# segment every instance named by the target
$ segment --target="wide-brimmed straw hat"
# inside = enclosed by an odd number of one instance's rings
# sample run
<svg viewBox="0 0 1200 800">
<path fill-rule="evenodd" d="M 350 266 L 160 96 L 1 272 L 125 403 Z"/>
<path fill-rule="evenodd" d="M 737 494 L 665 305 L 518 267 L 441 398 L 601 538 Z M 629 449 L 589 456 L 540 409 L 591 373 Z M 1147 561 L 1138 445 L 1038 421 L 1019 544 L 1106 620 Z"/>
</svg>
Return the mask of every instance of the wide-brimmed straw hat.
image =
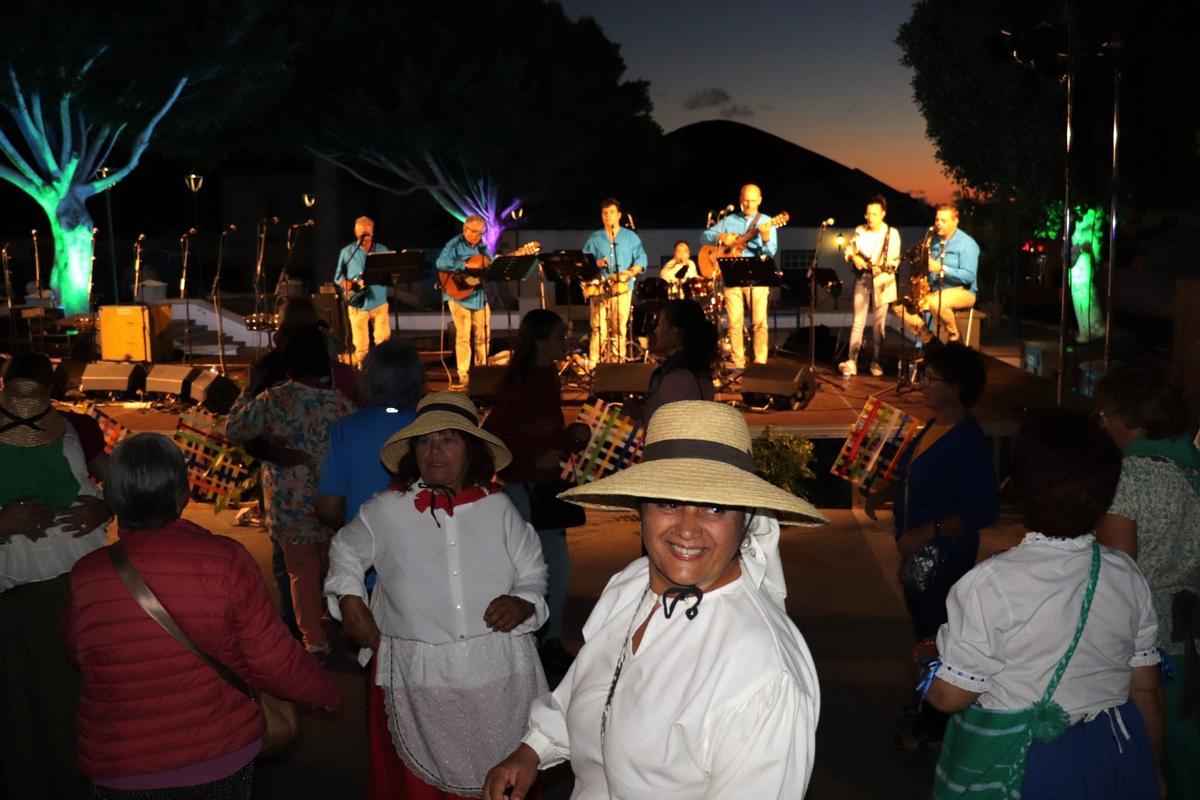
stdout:
<svg viewBox="0 0 1200 800">
<path fill-rule="evenodd" d="M 742 414 L 730 406 L 710 401 L 689 401 L 666 403 L 655 412 L 648 425 L 642 462 L 594 482 L 569 489 L 558 496 L 564 500 L 586 507 L 607 510 L 637 509 L 644 500 L 665 500 L 688 504 L 751 508 L 770 512 L 781 521 L 804 525 L 823 525 L 826 519 L 811 503 L 777 487 L 756 475 L 750 433 Z"/>
<path fill-rule="evenodd" d="M 15 379 L 6 382 L 0 393 L 0 443 L 18 447 L 32 447 L 52 443 L 62 438 L 64 430 L 64 419 L 52 408 L 48 389 L 35 381 L 27 379 Z"/>
<path fill-rule="evenodd" d="M 391 472 L 396 472 L 400 462 L 409 451 L 411 440 L 419 436 L 444 430 L 456 430 L 479 439 L 487 445 L 491 453 L 496 471 L 500 471 L 512 461 L 511 453 L 503 442 L 495 436 L 479 427 L 479 413 L 477 408 L 465 395 L 449 392 L 436 392 L 425 396 L 418 404 L 414 421 L 390 437 L 380 451 L 381 462 Z"/>
</svg>

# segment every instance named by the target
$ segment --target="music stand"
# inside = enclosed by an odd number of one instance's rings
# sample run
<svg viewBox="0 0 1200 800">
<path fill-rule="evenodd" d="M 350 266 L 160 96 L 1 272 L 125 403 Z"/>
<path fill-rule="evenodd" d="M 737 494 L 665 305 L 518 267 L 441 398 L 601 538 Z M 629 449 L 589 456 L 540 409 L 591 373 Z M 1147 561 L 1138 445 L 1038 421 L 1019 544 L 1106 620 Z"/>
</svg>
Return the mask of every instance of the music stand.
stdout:
<svg viewBox="0 0 1200 800">
<path fill-rule="evenodd" d="M 420 249 L 403 249 L 396 251 L 368 252 L 360 278 L 364 285 L 390 285 L 394 291 L 396 286 L 401 283 L 410 284 L 419 281 L 425 265 L 424 251 Z M 398 329 L 398 311 L 393 311 L 393 330 Z"/>
<path fill-rule="evenodd" d="M 483 272 L 484 279 L 489 282 L 506 283 L 524 280 L 531 276 L 538 264 L 538 256 L 533 254 L 525 255 L 510 255 L 500 256 L 491 261 Z M 512 348 L 512 311 L 511 304 L 506 301 L 507 330 L 509 347 Z"/>
<path fill-rule="evenodd" d="M 590 281 L 599 277 L 601 271 L 593 255 L 579 250 L 561 250 L 548 253 L 543 253 L 538 257 L 545 273 L 551 280 L 567 282 L 567 310 L 566 333 L 568 342 L 572 335 L 572 317 L 571 313 L 573 292 L 572 287 L 574 281 Z"/>
</svg>

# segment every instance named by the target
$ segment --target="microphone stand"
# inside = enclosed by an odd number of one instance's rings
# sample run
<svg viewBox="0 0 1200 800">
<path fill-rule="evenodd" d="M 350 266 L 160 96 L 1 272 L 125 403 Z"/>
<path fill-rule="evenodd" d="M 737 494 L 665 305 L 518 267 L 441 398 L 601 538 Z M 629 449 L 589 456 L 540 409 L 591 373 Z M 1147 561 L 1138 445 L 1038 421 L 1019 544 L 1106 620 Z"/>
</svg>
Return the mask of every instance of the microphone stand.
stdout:
<svg viewBox="0 0 1200 800">
<path fill-rule="evenodd" d="M 134 300 L 140 307 L 144 351 L 143 355 L 146 362 L 150 361 L 150 323 L 147 304 L 141 294 L 141 259 L 145 235 L 140 233 L 134 245 L 135 258 L 134 273 Z"/>
<path fill-rule="evenodd" d="M 810 308 L 809 343 L 810 369 L 815 370 L 815 331 L 816 301 L 817 294 L 816 287 L 816 276 L 821 242 L 827 226 L 824 219 L 819 226 L 817 239 L 807 276 L 810 284 Z M 797 320 L 798 320 L 801 307 L 797 306 Z"/>
<path fill-rule="evenodd" d="M 280 315 L 287 298 L 287 287 L 289 280 L 289 273 L 294 245 L 295 226 L 289 226 L 285 241 L 285 261 L 274 288 L 274 310 L 276 315 Z"/>
<path fill-rule="evenodd" d="M 184 300 L 185 306 L 185 360 L 188 365 L 193 364 L 193 357 L 191 331 L 190 299 L 187 293 L 187 285 L 188 265 L 190 249 L 190 235 L 196 229 L 192 229 L 181 237 L 180 242 L 182 254 L 182 265 L 180 283 L 180 297 Z"/>
<path fill-rule="evenodd" d="M 9 250 L 9 244 L 6 243 L 0 251 L 0 260 L 2 260 L 5 285 L 7 297 L 6 299 L 9 319 L 10 337 L 10 342 L 14 344 L 17 337 L 17 331 L 15 319 L 15 314 L 13 302 L 13 291 L 11 278 Z"/>
<path fill-rule="evenodd" d="M 216 329 L 220 372 L 223 376 L 226 372 L 223 332 L 223 314 L 221 306 L 220 285 L 224 248 L 227 235 L 237 227 L 231 225 L 222 231 L 219 238 L 218 253 L 214 278 L 211 291 L 211 297 L 216 315 Z"/>
</svg>

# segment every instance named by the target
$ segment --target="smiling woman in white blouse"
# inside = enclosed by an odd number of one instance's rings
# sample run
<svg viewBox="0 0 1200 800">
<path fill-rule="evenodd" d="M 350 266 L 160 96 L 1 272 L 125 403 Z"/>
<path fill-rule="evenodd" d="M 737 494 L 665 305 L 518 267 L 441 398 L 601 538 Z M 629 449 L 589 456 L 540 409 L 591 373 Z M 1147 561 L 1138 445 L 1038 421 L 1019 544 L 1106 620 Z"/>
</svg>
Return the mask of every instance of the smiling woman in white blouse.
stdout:
<svg viewBox="0 0 1200 800">
<path fill-rule="evenodd" d="M 937 633 L 940 663 L 925 700 L 954 717 L 949 724 L 935 780 L 934 797 L 1000 797 L 983 791 L 1003 784 L 1008 798 L 1158 798 L 1156 766 L 1161 747 L 1163 716 L 1156 619 L 1147 583 L 1127 554 L 1097 544 L 1093 531 L 1112 500 L 1120 471 L 1120 453 L 1093 419 L 1070 411 L 1029 411 L 1014 444 L 1012 473 L 1027 534 L 1018 546 L 975 567 L 954 585 L 947 600 L 948 620 Z M 998 752 L 1001 734 L 1014 737 L 1008 754 Z"/>
<path fill-rule="evenodd" d="M 534 703 L 522 745 L 489 773 L 482 797 L 491 800 L 526 798 L 539 770 L 569 760 L 575 776 L 573 799 L 676 800 L 725 797 L 798 798 L 804 795 L 812 770 L 819 701 L 816 673 L 804 639 L 784 611 L 785 586 L 778 552 L 779 520 L 815 526 L 825 520 L 811 505 L 755 476 L 749 431 L 739 411 L 711 401 L 682 401 L 663 405 L 650 420 L 642 463 L 604 479 L 566 491 L 562 498 L 591 508 L 639 510 L 646 555 L 611 578 L 584 627 L 585 644 L 560 686 Z"/>
<path fill-rule="evenodd" d="M 547 689 L 532 634 L 546 619 L 547 570 L 537 535 L 491 478 L 512 460 L 502 441 L 479 427 L 477 409 L 463 394 L 431 393 L 418 403 L 415 421 L 386 440 L 379 457 L 395 479 L 392 489 L 363 504 L 356 519 L 341 529 L 332 542 L 325 593 L 348 638 L 364 646 L 362 663 L 374 653 L 368 712 L 369 752 L 368 799 L 445 800 L 479 795 L 487 769 L 519 742 L 531 702 Z M 373 565 L 379 578 L 367 606 L 363 575 Z"/>
</svg>

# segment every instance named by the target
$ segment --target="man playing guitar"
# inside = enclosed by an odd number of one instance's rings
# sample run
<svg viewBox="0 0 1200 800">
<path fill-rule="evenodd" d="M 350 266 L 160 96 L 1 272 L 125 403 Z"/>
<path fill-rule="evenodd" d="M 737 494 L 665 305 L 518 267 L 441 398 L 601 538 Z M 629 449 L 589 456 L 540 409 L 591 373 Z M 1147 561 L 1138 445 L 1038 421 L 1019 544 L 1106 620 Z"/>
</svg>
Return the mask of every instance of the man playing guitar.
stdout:
<svg viewBox="0 0 1200 800">
<path fill-rule="evenodd" d="M 886 199 L 878 194 L 867 201 L 865 216 L 866 224 L 857 226 L 853 239 L 844 252 L 844 258 L 854 267 L 854 316 L 849 343 L 849 358 L 838 366 L 842 374 L 848 377 L 857 374 L 857 362 L 861 347 L 868 312 L 874 304 L 871 346 L 870 374 L 877 377 L 883 374 L 879 359 L 885 336 L 885 326 L 888 308 L 897 302 L 897 293 L 895 273 L 901 261 L 901 241 L 898 231 L 884 223 L 887 207 Z"/>
<path fill-rule="evenodd" d="M 354 349 L 353 364 L 359 366 L 370 348 L 372 326 L 374 343 L 378 345 L 390 338 L 391 333 L 388 315 L 387 288 L 381 285 L 365 285 L 362 279 L 368 253 L 389 252 L 388 248 L 374 241 L 374 222 L 370 217 L 362 216 L 355 220 L 354 229 L 356 241 L 344 247 L 340 252 L 334 274 L 334 280 L 341 288 L 346 302 Z"/>
<path fill-rule="evenodd" d="M 601 270 L 601 282 L 594 288 L 600 291 L 585 291 L 590 303 L 589 370 L 601 360 L 620 362 L 626 358 L 627 329 L 636 276 L 644 270 L 647 259 L 640 237 L 632 230 L 620 226 L 621 212 L 617 199 L 605 199 L 601 206 L 602 228 L 591 235 L 583 247 L 583 252 L 592 254 Z M 604 345 L 602 360 L 601 341 Z"/>
<path fill-rule="evenodd" d="M 458 383 L 466 385 L 471 365 L 486 365 L 490 342 L 490 311 L 482 281 L 464 297 L 461 292 L 450 293 L 450 287 L 443 282 L 443 299 L 448 305 L 455 329 L 456 347 L 456 364 Z M 436 262 L 437 269 L 442 273 L 464 273 L 468 271 L 468 262 L 477 256 L 483 256 L 483 261 L 492 257 L 482 239 L 487 225 L 480 216 L 470 215 L 464 221 L 461 234 L 454 237 L 445 245 Z M 472 341 L 474 345 L 474 355 L 472 359 Z"/>
<path fill-rule="evenodd" d="M 731 213 L 701 235 L 701 245 L 732 245 L 756 228 L 758 232 L 747 242 L 742 255 L 749 257 L 773 257 L 777 251 L 778 241 L 772 234 L 770 219 L 758 211 L 763 197 L 758 185 L 748 184 L 742 187 L 740 194 L 740 213 Z M 766 363 L 769 349 L 767 316 L 770 288 L 765 286 L 729 287 L 724 290 L 724 302 L 728 314 L 730 342 L 734 367 L 739 370 L 745 367 L 744 318 L 746 304 L 750 303 L 752 319 L 754 363 Z"/>
</svg>

